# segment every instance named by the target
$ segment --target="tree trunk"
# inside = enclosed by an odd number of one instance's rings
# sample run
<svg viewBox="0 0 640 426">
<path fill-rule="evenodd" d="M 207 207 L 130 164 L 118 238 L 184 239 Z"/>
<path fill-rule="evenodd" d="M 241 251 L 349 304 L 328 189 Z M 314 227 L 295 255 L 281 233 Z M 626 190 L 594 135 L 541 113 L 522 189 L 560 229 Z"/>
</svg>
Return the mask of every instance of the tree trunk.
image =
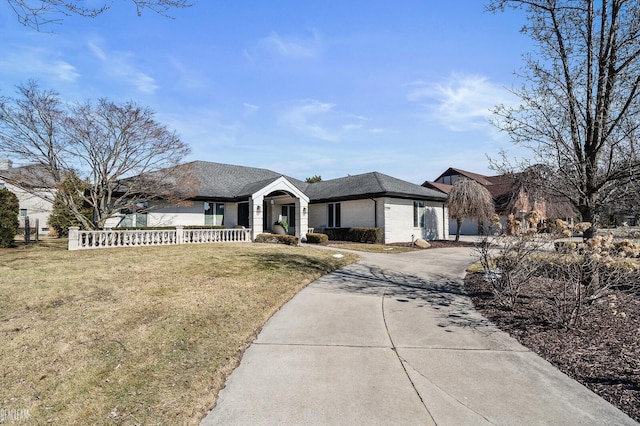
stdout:
<svg viewBox="0 0 640 426">
<path fill-rule="evenodd" d="M 460 233 L 462 220 L 460 218 L 456 218 L 457 226 L 456 232 L 456 236 L 455 241 L 458 242 L 460 237 Z"/>
<path fill-rule="evenodd" d="M 596 236 L 597 227 L 596 226 L 597 218 L 594 210 L 592 206 L 586 205 L 581 205 L 578 209 L 582 217 L 582 221 L 591 223 L 591 227 L 583 232 L 583 240 L 587 240 L 592 238 Z"/>
</svg>

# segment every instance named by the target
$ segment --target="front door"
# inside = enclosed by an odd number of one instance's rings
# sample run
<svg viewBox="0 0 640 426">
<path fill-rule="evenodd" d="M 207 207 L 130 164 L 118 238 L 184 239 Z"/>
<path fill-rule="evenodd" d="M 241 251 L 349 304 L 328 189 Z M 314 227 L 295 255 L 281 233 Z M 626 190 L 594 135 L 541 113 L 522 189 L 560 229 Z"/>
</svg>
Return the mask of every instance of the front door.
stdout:
<svg viewBox="0 0 640 426">
<path fill-rule="evenodd" d="M 286 220 L 289 226 L 289 234 L 295 235 L 295 228 L 296 224 L 295 217 L 295 203 L 290 205 L 282 205 L 281 214 L 283 220 Z"/>
</svg>

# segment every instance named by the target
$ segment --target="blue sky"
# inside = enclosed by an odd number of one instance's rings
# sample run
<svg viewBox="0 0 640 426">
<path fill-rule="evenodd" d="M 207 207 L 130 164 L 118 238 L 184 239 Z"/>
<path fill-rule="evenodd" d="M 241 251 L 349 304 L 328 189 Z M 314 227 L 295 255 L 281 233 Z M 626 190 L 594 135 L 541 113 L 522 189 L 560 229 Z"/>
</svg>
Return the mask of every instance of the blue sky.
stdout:
<svg viewBox="0 0 640 426">
<path fill-rule="evenodd" d="M 327 179 L 377 170 L 418 184 L 433 179 L 450 166 L 480 173 L 491 173 L 486 155 L 495 155 L 501 148 L 514 152 L 508 137 L 487 123 L 490 108 L 499 103 L 515 102 L 506 89 L 518 83 L 512 73 L 522 65 L 521 55 L 532 48 L 528 39 L 519 33 L 524 17 L 513 12 L 494 14 L 484 12 L 484 0 L 433 0 L 305 2 L 287 0 L 218 2 L 199 0 L 191 8 L 172 11 L 173 20 L 147 12 L 139 18 L 129 1 L 117 0 L 111 10 L 95 19 L 68 17 L 63 24 L 46 26 L 47 34 L 20 25 L 3 0 L 0 18 L 0 95 L 14 96 L 16 85 L 34 79 L 71 102 L 104 97 L 118 101 L 132 100 L 155 109 L 159 121 L 176 130 L 193 151 L 187 160 L 202 160 L 267 168 L 301 179 L 318 174 Z"/>
</svg>

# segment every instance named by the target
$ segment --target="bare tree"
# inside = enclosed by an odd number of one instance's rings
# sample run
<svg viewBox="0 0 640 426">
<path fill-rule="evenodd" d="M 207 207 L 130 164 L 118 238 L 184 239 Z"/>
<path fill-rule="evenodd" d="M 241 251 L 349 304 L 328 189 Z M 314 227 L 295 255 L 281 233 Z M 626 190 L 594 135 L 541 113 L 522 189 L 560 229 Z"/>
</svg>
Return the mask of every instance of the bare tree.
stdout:
<svg viewBox="0 0 640 426">
<path fill-rule="evenodd" d="M 119 104 L 103 99 L 78 105 L 67 106 L 61 102 L 57 93 L 40 89 L 34 82 L 18 87 L 19 98 L 0 98 L 0 151 L 16 160 L 38 166 L 23 169 L 31 175 L 19 177 L 33 190 L 41 191 L 45 188 L 59 194 L 77 219 L 88 229 L 103 227 L 106 220 L 124 209 L 139 210 L 142 203 L 161 199 L 174 204 L 188 195 L 176 192 L 177 187 L 188 187 L 189 173 L 184 167 L 176 167 L 190 151 L 175 133 L 156 121 L 154 111 L 131 103 Z M 83 211 L 84 202 L 93 209 L 93 221 L 89 221 Z M 65 179 L 71 171 L 83 179 L 70 180 Z M 78 185 L 70 185 L 77 180 Z"/>
<path fill-rule="evenodd" d="M 16 15 L 20 23 L 24 25 L 35 29 L 39 31 L 42 26 L 53 23 L 60 23 L 66 17 L 74 15 L 85 17 L 95 17 L 110 9 L 111 4 L 98 2 L 96 6 L 85 6 L 82 0 L 7 0 L 9 5 Z M 191 3 L 187 0 L 130 0 L 134 5 L 139 17 L 144 10 L 149 10 L 164 16 L 168 16 L 169 10 L 173 8 L 183 8 L 190 7 Z"/>
<path fill-rule="evenodd" d="M 492 0 L 488 9 L 494 11 L 510 8 L 526 10 L 528 21 L 522 31 L 531 37 L 537 47 L 537 53 L 524 56 L 526 66 L 518 75 L 525 81 L 521 88 L 512 89 L 522 102 L 519 107 L 498 106 L 496 110 L 498 126 L 509 133 L 513 141 L 531 149 L 534 163 L 545 166 L 548 173 L 545 183 L 553 193 L 569 200 L 581 214 L 583 220 L 594 224 L 584 235 L 588 238 L 594 236 L 599 212 L 636 187 L 640 169 L 640 155 L 638 144 L 640 122 L 637 118 L 640 111 L 640 10 L 637 0 Z"/>
<path fill-rule="evenodd" d="M 459 179 L 454 185 L 449 194 L 447 200 L 447 206 L 449 210 L 449 216 L 456 219 L 457 223 L 457 228 L 455 241 L 459 241 L 461 224 L 465 218 L 476 218 L 481 223 L 488 219 L 495 213 L 494 204 L 492 197 L 488 190 L 476 181 L 469 179 Z"/>
</svg>

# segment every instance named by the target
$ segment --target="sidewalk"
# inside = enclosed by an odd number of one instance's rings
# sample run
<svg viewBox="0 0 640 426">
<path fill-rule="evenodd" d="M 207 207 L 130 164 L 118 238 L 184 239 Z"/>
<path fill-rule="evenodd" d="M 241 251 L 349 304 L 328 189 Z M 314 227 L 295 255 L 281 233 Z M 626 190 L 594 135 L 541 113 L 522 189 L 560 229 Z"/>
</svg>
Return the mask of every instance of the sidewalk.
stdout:
<svg viewBox="0 0 640 426">
<path fill-rule="evenodd" d="M 452 425 L 529 425 L 533 424 L 564 425 L 635 425 L 632 419 L 494 327 L 474 310 L 461 285 L 466 267 L 472 261 L 470 249 L 452 248 L 397 254 L 362 254 L 363 260 L 319 279 L 297 295 L 268 322 L 256 340 L 245 353 L 240 365 L 229 378 L 216 406 L 200 425 L 381 424 Z"/>
</svg>

